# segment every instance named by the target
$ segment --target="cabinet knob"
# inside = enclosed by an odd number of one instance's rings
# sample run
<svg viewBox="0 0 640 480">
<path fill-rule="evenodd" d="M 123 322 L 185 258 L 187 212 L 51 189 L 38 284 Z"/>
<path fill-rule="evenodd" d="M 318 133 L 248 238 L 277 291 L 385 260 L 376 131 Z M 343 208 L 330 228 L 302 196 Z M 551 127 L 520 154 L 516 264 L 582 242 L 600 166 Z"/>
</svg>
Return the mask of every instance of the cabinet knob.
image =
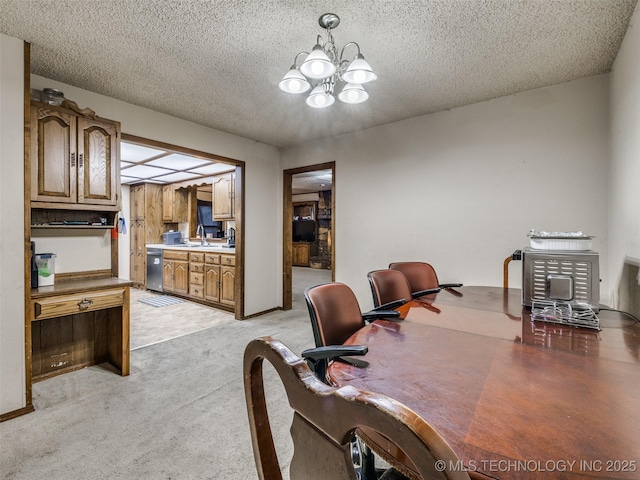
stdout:
<svg viewBox="0 0 640 480">
<path fill-rule="evenodd" d="M 78 306 L 81 310 L 88 309 L 93 303 L 93 301 L 89 299 L 84 299 L 80 302 L 78 302 Z"/>
</svg>

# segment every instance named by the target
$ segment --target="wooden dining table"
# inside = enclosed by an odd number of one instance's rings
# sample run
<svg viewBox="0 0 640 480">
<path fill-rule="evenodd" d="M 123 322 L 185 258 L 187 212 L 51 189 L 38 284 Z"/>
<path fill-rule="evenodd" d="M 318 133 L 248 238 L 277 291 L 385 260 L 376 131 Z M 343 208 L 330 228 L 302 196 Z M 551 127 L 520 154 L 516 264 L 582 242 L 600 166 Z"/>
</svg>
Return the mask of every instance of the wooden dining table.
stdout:
<svg viewBox="0 0 640 480">
<path fill-rule="evenodd" d="M 600 330 L 531 320 L 530 309 L 522 306 L 520 290 L 489 287 L 461 287 L 412 301 L 398 308 L 401 318 L 391 320 L 377 320 L 359 330 L 347 340 L 346 345 L 368 345 L 365 368 L 334 361 L 329 368 L 329 379 L 338 386 L 349 384 L 364 390 L 383 393 L 411 408 L 436 429 L 458 455 L 461 463 L 451 468 L 478 472 L 494 478 L 524 479 L 541 478 L 601 478 L 640 479 L 640 322 L 616 312 L 600 310 Z"/>
</svg>

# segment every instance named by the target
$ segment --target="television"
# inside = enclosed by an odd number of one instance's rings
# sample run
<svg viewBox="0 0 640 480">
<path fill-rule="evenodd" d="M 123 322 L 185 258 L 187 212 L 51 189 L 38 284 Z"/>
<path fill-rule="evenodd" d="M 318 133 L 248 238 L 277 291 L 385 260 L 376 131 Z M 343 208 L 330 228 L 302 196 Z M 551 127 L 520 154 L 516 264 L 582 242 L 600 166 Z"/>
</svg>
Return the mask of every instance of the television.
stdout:
<svg viewBox="0 0 640 480">
<path fill-rule="evenodd" d="M 313 220 L 298 220 L 293 222 L 293 242 L 315 242 L 316 238 L 316 222 Z"/>
<path fill-rule="evenodd" d="M 224 235 L 222 221 L 214 221 L 212 218 L 212 206 L 210 202 L 198 200 L 197 205 L 197 215 L 198 225 L 203 225 L 205 230 L 205 234 L 211 234 L 213 238 L 222 238 Z"/>
</svg>

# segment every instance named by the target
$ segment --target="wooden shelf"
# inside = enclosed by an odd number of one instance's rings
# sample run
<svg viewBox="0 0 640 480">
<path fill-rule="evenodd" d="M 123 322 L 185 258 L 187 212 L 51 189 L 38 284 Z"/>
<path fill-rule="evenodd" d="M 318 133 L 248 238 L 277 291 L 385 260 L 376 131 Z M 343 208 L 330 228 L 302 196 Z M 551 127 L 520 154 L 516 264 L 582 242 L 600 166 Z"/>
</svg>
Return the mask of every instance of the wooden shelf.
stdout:
<svg viewBox="0 0 640 480">
<path fill-rule="evenodd" d="M 64 229 L 62 230 L 71 229 L 113 229 L 115 225 L 53 225 L 43 224 L 41 225 L 31 225 L 31 229 Z"/>
<path fill-rule="evenodd" d="M 31 229 L 61 229 L 65 230 L 70 229 L 110 229 L 114 228 L 117 218 L 116 212 L 102 211 L 92 211 L 66 210 L 62 209 L 52 210 L 32 208 L 31 213 Z M 60 222 L 88 222 L 85 224 L 64 224 Z M 102 218 L 106 219 L 106 224 L 95 225 Z M 57 224 L 50 224 L 57 221 Z"/>
</svg>

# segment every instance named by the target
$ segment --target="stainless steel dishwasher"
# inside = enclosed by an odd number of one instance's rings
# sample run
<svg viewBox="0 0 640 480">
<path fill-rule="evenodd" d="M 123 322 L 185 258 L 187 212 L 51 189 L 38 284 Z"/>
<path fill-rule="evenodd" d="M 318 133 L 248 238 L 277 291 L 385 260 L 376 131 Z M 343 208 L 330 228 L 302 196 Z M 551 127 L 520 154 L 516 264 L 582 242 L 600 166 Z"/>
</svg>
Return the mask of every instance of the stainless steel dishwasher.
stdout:
<svg viewBox="0 0 640 480">
<path fill-rule="evenodd" d="M 163 258 L 162 249 L 158 248 L 147 248 L 147 255 L 146 288 L 154 291 L 163 292 L 162 282 L 163 270 Z"/>
</svg>

